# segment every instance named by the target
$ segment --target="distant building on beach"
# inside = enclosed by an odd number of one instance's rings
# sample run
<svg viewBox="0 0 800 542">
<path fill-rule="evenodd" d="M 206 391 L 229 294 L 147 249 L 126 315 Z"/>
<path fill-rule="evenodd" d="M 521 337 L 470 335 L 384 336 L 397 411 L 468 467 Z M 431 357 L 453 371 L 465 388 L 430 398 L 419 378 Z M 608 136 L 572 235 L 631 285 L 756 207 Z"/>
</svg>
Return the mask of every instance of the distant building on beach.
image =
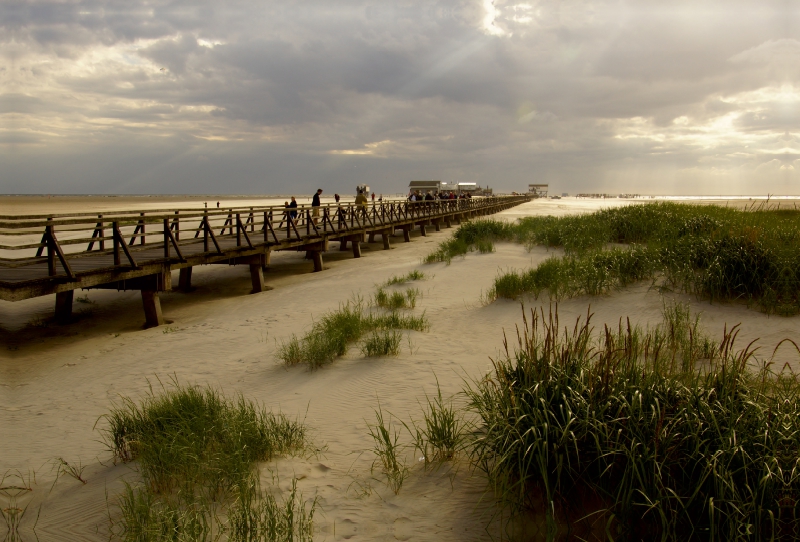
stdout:
<svg viewBox="0 0 800 542">
<path fill-rule="evenodd" d="M 442 190 L 442 181 L 438 180 L 412 180 L 409 184 L 409 189 L 412 193 L 418 190 L 421 194 L 425 194 L 428 190 L 435 194 Z"/>
<path fill-rule="evenodd" d="M 437 194 L 440 192 L 453 192 L 457 194 L 464 194 L 468 193 L 475 196 L 491 196 L 494 190 L 488 187 L 484 188 L 473 182 L 467 182 L 449 183 L 437 180 L 412 180 L 409 184 L 409 190 L 412 192 L 419 190 L 422 195 L 429 191 L 433 194 Z"/>
<path fill-rule="evenodd" d="M 357 185 L 356 195 L 362 191 L 363 191 L 364 195 L 368 197 L 371 195 L 370 186 L 363 184 L 359 184 L 361 185 Z"/>
<path fill-rule="evenodd" d="M 529 184 L 529 188 L 528 193 L 537 198 L 542 197 L 547 197 L 549 188 L 549 184 Z"/>
</svg>

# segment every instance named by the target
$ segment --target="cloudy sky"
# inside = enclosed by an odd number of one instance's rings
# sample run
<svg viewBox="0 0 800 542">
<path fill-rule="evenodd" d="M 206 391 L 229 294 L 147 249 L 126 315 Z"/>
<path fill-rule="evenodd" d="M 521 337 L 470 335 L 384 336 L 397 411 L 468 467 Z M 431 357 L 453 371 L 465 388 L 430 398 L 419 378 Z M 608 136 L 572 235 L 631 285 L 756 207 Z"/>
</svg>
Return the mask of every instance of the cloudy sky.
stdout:
<svg viewBox="0 0 800 542">
<path fill-rule="evenodd" d="M 2 0 L 0 12 L 0 193 L 304 193 L 319 187 L 349 193 L 361 181 L 384 193 L 402 192 L 411 178 L 473 181 L 502 190 L 524 190 L 531 182 L 549 182 L 555 192 L 628 192 L 654 194 L 800 194 L 800 3 L 793 1 L 619 1 L 453 0 L 448 1 L 268 0 L 85 0 Z"/>
</svg>

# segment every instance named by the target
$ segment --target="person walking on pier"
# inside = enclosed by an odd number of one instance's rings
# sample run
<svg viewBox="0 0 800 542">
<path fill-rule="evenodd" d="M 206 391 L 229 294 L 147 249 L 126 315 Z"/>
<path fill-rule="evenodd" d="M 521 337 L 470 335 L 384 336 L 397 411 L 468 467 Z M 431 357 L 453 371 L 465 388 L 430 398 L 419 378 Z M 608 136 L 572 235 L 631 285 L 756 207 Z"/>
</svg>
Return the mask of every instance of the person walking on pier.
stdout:
<svg viewBox="0 0 800 542">
<path fill-rule="evenodd" d="M 320 212 L 320 208 L 321 204 L 320 200 L 320 196 L 323 191 L 320 187 L 313 196 L 311 206 L 312 204 L 312 215 L 314 224 L 317 224 Z"/>
<path fill-rule="evenodd" d="M 297 210 L 298 205 L 294 196 L 291 197 L 291 202 L 288 206 L 290 210 L 289 215 L 289 221 L 287 221 L 287 231 L 290 227 L 290 222 L 293 223 L 295 222 L 297 215 Z"/>
<path fill-rule="evenodd" d="M 355 201 L 356 205 L 362 206 L 366 206 L 366 205 L 368 201 L 366 196 L 364 195 L 363 190 L 359 190 L 358 194 Z"/>
</svg>

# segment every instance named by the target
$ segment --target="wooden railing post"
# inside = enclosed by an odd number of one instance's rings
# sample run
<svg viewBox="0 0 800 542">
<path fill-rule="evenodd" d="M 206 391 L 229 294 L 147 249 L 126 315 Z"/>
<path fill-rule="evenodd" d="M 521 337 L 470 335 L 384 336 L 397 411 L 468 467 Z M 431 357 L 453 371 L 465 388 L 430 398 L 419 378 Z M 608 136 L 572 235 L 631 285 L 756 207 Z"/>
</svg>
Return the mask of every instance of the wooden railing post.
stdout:
<svg viewBox="0 0 800 542">
<path fill-rule="evenodd" d="M 180 241 L 180 226 L 179 211 L 175 211 L 174 215 L 176 215 L 173 221 L 173 222 L 175 226 L 175 237 L 176 241 Z"/>
<path fill-rule="evenodd" d="M 113 230 L 112 234 L 113 238 L 113 249 L 114 265 L 118 267 L 121 263 L 120 254 L 120 240 L 117 234 L 118 230 L 118 222 L 114 221 L 112 224 Z"/>
<path fill-rule="evenodd" d="M 168 218 L 163 218 L 163 240 L 164 248 L 163 246 L 164 256 L 165 260 L 170 258 L 170 241 L 169 232 L 170 224 Z"/>
<path fill-rule="evenodd" d="M 209 212 L 205 211 L 202 223 L 203 227 L 204 248 L 204 252 L 209 252 L 208 242 L 209 236 L 208 232 L 210 227 L 208 219 L 208 213 Z"/>
<path fill-rule="evenodd" d="M 100 219 L 98 224 L 99 228 L 100 238 L 99 247 L 102 252 L 105 248 L 105 243 L 104 239 L 105 235 L 104 228 L 104 224 L 102 220 L 103 218 L 103 214 L 99 214 L 97 219 Z"/>
<path fill-rule="evenodd" d="M 146 237 L 145 235 L 146 231 L 146 227 L 145 222 L 143 217 L 140 221 L 141 225 L 141 243 L 139 244 L 144 245 L 146 242 Z M 146 216 L 144 212 L 143 211 L 140 215 L 142 217 Z"/>
<path fill-rule="evenodd" d="M 55 248 L 53 245 L 53 238 L 54 228 L 52 224 L 47 224 L 45 234 L 47 249 L 48 273 L 50 277 L 56 275 L 56 268 L 55 257 L 56 259 Z M 53 218 L 47 218 L 48 223 L 52 222 Z"/>
<path fill-rule="evenodd" d="M 241 224 L 240 218 L 240 214 L 236 212 L 236 239 L 237 247 L 241 246 L 241 229 L 239 225 Z"/>
</svg>

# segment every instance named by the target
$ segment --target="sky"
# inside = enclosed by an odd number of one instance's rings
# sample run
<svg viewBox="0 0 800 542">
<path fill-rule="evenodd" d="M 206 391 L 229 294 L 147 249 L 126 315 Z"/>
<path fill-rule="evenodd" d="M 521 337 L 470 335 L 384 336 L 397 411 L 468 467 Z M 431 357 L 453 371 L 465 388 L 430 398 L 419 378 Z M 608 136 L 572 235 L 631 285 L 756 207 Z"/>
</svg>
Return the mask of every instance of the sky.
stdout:
<svg viewBox="0 0 800 542">
<path fill-rule="evenodd" d="M 0 193 L 235 194 L 309 193 L 317 188 L 349 194 L 362 182 L 383 193 L 403 193 L 413 178 L 476 183 L 504 192 L 527 190 L 528 183 L 549 183 L 551 192 L 716 195 L 800 194 L 800 1 L 616 1 L 454 0 L 450 1 L 264 0 L 75 0 L 39 1 L 2 0 L 0 14 Z"/>
</svg>

